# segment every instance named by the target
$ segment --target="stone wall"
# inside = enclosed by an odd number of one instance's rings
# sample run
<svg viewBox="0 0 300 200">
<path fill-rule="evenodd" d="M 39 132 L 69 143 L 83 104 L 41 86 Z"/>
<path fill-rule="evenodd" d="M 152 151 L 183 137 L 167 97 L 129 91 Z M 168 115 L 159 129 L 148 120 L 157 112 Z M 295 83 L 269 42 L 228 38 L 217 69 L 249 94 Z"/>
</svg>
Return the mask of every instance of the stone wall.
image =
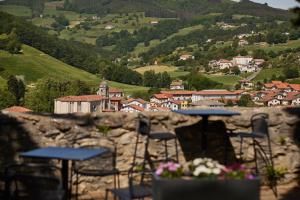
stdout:
<svg viewBox="0 0 300 200">
<path fill-rule="evenodd" d="M 137 119 L 137 114 L 120 113 L 104 113 L 88 115 L 67 115 L 29 114 L 12 113 L 0 115 L 0 167 L 13 162 L 20 161 L 18 153 L 39 147 L 54 146 L 83 147 L 93 147 L 104 146 L 112 148 L 117 145 L 117 164 L 119 169 L 124 170 L 128 169 L 132 160 L 134 144 L 137 133 L 135 132 Z M 299 147 L 297 141 L 300 141 L 297 131 L 300 130 L 300 109 L 293 108 L 234 108 L 233 110 L 241 112 L 241 116 L 237 116 L 228 118 L 211 117 L 208 129 L 209 134 L 208 155 L 223 162 L 224 154 L 224 138 L 222 133 L 226 133 L 226 129 L 236 132 L 241 131 L 250 132 L 250 118 L 254 113 L 265 112 L 270 116 L 269 127 L 274 160 L 276 166 L 286 169 L 285 179 L 281 183 L 287 183 L 299 178 L 300 156 Z M 151 118 L 152 130 L 163 131 L 170 131 L 177 135 L 179 140 L 179 145 L 180 163 L 202 155 L 199 151 L 200 138 L 198 132 L 202 128 L 201 117 L 195 117 L 185 116 L 169 112 L 149 112 L 144 114 Z M 111 178 L 104 178 L 100 179 L 80 177 L 79 191 L 83 194 L 91 194 L 95 191 L 101 191 L 113 182 Z M 235 158 L 239 158 L 239 138 L 231 138 L 228 161 L 233 163 Z M 150 146 L 150 154 L 156 158 L 163 158 L 164 147 L 159 141 L 151 141 Z M 250 148 L 251 140 L 246 140 L 243 149 L 243 158 L 251 165 L 253 165 L 252 159 L 254 154 L 252 148 Z M 175 154 L 173 142 L 169 142 L 170 154 L 174 158 Z M 126 184 L 127 180 L 125 175 L 121 175 L 121 184 Z M 141 157 L 143 154 L 143 143 L 140 143 L 139 152 Z M 260 169 L 263 173 L 263 162 L 259 162 Z M 262 140 L 262 146 L 266 144 L 266 140 Z"/>
</svg>

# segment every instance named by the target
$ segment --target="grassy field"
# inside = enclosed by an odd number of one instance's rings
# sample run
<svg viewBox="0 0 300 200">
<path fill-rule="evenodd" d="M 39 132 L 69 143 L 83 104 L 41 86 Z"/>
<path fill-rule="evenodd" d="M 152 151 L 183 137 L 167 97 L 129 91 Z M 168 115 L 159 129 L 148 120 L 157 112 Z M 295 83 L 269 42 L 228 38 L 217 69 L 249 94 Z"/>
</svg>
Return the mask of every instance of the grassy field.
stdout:
<svg viewBox="0 0 300 200">
<path fill-rule="evenodd" d="M 130 85 L 116 82 L 110 81 L 108 81 L 109 86 L 123 89 L 126 94 L 132 94 L 130 93 L 140 91 L 145 92 L 149 90 L 149 88 L 148 87 L 138 86 Z"/>
<path fill-rule="evenodd" d="M 9 5 L 0 5 L 0 11 L 6 12 L 13 15 L 23 17 L 30 17 L 32 14 L 31 10 L 27 7 L 23 6 Z"/>
<path fill-rule="evenodd" d="M 252 51 L 256 49 L 261 49 L 267 51 L 272 51 L 276 52 L 284 50 L 290 48 L 295 48 L 300 47 L 300 40 L 291 40 L 286 43 L 273 45 L 262 46 L 260 45 L 250 45 L 245 47 L 246 50 L 248 51 Z"/>
<path fill-rule="evenodd" d="M 274 68 L 270 69 L 262 69 L 262 70 L 254 80 L 255 81 L 263 81 L 265 79 L 269 79 L 274 75 L 278 76 L 283 74 L 283 68 Z"/>
<path fill-rule="evenodd" d="M 101 80 L 97 76 L 66 64 L 38 50 L 26 45 L 22 45 L 23 53 L 18 55 L 13 55 L 8 53 L 4 51 L 0 51 L 0 59 L 1 67 L 5 69 L 0 75 L 0 85 L 4 85 L 6 81 L 2 77 L 7 78 L 10 74 L 16 75 L 23 76 L 27 84 L 32 83 L 43 77 L 53 77 L 60 80 L 80 80 L 85 82 L 93 87 L 97 87 Z M 113 82 L 109 82 L 109 85 L 123 89 L 127 93 L 137 90 L 147 91 L 148 88 L 143 87 L 124 84 Z"/>
<path fill-rule="evenodd" d="M 136 71 L 142 74 L 144 74 L 145 71 L 153 70 L 156 72 L 154 73 L 167 72 L 174 72 L 178 69 L 177 68 L 173 66 L 157 65 L 151 65 L 147 66 L 134 69 Z"/>
<path fill-rule="evenodd" d="M 146 47 L 145 48 L 144 43 L 140 43 L 137 45 L 132 53 L 132 55 L 138 56 L 141 53 L 146 52 L 153 47 L 154 47 L 163 42 L 176 36 L 181 36 L 186 35 L 196 30 L 202 29 L 203 27 L 203 25 L 196 25 L 194 26 L 193 26 L 181 29 L 177 32 L 169 36 L 165 39 L 161 41 L 157 39 L 153 40 L 150 41 L 150 45 Z"/>
<path fill-rule="evenodd" d="M 225 86 L 229 86 L 231 87 L 235 86 L 238 82 L 240 79 L 241 81 L 241 77 L 233 75 L 206 75 L 208 78 L 214 81 L 221 83 Z"/>
<path fill-rule="evenodd" d="M 5 69 L 4 74 L 11 74 L 24 76 L 27 83 L 34 82 L 39 79 L 43 77 L 53 77 L 59 79 L 66 80 L 64 79 L 72 80 L 79 79 L 86 82 L 91 84 L 95 84 L 99 83 L 100 79 L 96 76 L 82 70 L 75 68 L 60 61 L 38 50 L 26 45 L 22 45 L 23 52 L 22 54 L 14 55 L 8 53 L 4 51 L 0 51 L 1 66 Z"/>
</svg>

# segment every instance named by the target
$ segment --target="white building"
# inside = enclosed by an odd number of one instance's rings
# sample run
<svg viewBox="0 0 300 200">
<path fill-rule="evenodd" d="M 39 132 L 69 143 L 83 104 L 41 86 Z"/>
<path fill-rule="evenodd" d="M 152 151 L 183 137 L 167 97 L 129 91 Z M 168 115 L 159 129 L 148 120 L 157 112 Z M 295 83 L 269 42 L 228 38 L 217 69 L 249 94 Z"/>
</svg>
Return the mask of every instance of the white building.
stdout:
<svg viewBox="0 0 300 200">
<path fill-rule="evenodd" d="M 241 96 L 242 92 L 240 91 L 236 91 L 232 92 L 227 90 L 205 90 L 201 91 L 198 91 L 193 93 L 192 98 L 192 102 L 196 102 L 202 100 L 238 100 Z"/>
<path fill-rule="evenodd" d="M 238 66 L 243 65 L 247 65 L 251 64 L 252 60 L 253 62 L 253 57 L 251 56 L 235 56 L 237 57 L 233 57 L 233 61 L 232 59 L 233 65 Z"/>
<path fill-rule="evenodd" d="M 170 85 L 170 90 L 184 90 L 184 88 L 183 81 L 181 80 L 174 80 Z"/>
<path fill-rule="evenodd" d="M 109 108 L 109 103 L 108 98 L 98 95 L 84 95 L 82 96 L 67 96 L 58 98 L 54 100 L 54 113 L 59 114 L 64 114 L 81 112 L 82 113 L 100 112 L 108 108 Z"/>
<path fill-rule="evenodd" d="M 121 110 L 121 111 L 126 112 L 132 113 L 135 112 L 143 112 L 145 109 L 136 105 L 128 105 L 124 106 Z"/>
<path fill-rule="evenodd" d="M 181 109 L 181 105 L 182 103 L 181 101 L 171 100 L 172 101 L 168 101 L 161 104 L 161 107 L 165 107 L 170 109 L 171 110 L 176 110 Z"/>
<path fill-rule="evenodd" d="M 180 60 L 184 61 L 189 60 L 193 60 L 194 58 L 194 56 L 189 54 L 184 54 L 180 56 L 179 59 Z"/>
</svg>

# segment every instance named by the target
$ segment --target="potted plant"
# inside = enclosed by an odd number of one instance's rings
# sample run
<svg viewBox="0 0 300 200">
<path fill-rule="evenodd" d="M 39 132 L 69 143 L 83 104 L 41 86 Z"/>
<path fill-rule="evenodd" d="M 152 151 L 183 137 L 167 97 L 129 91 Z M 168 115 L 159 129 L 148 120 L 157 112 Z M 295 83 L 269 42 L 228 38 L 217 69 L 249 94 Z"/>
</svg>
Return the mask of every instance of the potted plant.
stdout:
<svg viewBox="0 0 300 200">
<path fill-rule="evenodd" d="M 253 176 L 249 169 L 242 165 L 238 164 L 227 167 L 219 164 L 218 162 L 208 158 L 199 158 L 188 163 L 184 166 L 177 163 L 169 162 L 160 164 L 153 176 L 153 200 L 198 200 L 202 199 L 206 200 L 242 200 L 254 200 L 259 199 L 260 193 L 260 182 L 258 178 Z"/>
</svg>

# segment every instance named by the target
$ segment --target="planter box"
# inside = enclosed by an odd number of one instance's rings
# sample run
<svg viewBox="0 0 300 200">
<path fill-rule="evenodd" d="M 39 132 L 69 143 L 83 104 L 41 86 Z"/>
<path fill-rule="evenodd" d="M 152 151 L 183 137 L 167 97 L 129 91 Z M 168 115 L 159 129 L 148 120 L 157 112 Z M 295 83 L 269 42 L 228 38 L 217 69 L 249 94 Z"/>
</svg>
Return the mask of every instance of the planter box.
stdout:
<svg viewBox="0 0 300 200">
<path fill-rule="evenodd" d="M 248 180 L 220 180 L 198 179 L 187 180 L 183 179 L 168 179 L 159 177 L 155 175 L 153 177 L 153 199 L 156 200 L 260 200 L 260 179 Z"/>
</svg>

